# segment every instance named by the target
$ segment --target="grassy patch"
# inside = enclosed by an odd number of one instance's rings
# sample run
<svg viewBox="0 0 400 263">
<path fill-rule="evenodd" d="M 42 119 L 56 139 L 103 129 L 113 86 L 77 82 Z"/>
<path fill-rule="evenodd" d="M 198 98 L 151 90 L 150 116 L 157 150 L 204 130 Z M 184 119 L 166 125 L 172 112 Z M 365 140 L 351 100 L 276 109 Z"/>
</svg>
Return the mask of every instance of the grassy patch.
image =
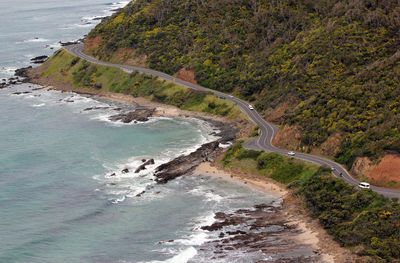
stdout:
<svg viewBox="0 0 400 263">
<path fill-rule="evenodd" d="M 312 176 L 319 168 L 315 165 L 302 162 L 296 159 L 284 156 L 274 153 L 268 153 L 260 151 L 249 150 L 242 148 L 242 140 L 228 149 L 223 158 L 222 161 L 225 166 L 233 167 L 241 170 L 250 172 L 269 177 L 279 182 L 286 184 L 303 182 Z"/>
<path fill-rule="evenodd" d="M 70 83 L 76 88 L 90 88 L 105 91 L 128 94 L 137 97 L 145 97 L 158 102 L 173 105 L 185 110 L 204 112 L 227 117 L 231 119 L 244 118 L 239 109 L 232 103 L 228 101 L 219 99 L 211 93 L 196 91 L 176 84 L 171 82 L 161 80 L 155 77 L 134 72 L 129 74 L 117 68 L 93 64 L 78 58 L 70 54 L 64 50 L 59 50 L 42 66 L 45 70 L 42 73 L 42 77 L 49 77 L 58 82 Z"/>
</svg>

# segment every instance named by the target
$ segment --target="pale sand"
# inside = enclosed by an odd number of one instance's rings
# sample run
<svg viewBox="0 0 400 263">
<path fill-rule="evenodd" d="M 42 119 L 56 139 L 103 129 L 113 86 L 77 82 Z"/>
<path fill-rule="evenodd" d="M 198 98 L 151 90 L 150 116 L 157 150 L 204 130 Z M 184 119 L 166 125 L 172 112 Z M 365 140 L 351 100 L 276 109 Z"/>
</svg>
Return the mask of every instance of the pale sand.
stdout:
<svg viewBox="0 0 400 263">
<path fill-rule="evenodd" d="M 207 162 L 199 165 L 193 173 L 194 175 L 205 176 L 212 176 L 250 187 L 265 194 L 274 196 L 283 200 L 283 211 L 287 217 L 288 225 L 295 225 L 301 230 L 300 234 L 295 236 L 295 241 L 300 242 L 298 243 L 309 245 L 321 253 L 322 261 L 328 263 L 341 262 L 354 262 L 353 255 L 347 250 L 339 246 L 319 224 L 317 220 L 312 220 L 299 205 L 300 201 L 292 196 L 292 195 L 285 186 L 269 178 L 240 173 L 235 173 L 219 167 L 215 167 L 214 164 Z"/>
<path fill-rule="evenodd" d="M 195 175 L 213 176 L 240 184 L 247 185 L 252 188 L 263 193 L 275 196 L 275 197 L 282 198 L 288 193 L 287 190 L 280 186 L 275 183 L 262 180 L 258 180 L 247 178 L 242 177 L 237 175 L 234 176 L 226 171 L 211 165 L 212 164 L 208 162 L 204 162 L 197 167 L 193 173 Z"/>
</svg>

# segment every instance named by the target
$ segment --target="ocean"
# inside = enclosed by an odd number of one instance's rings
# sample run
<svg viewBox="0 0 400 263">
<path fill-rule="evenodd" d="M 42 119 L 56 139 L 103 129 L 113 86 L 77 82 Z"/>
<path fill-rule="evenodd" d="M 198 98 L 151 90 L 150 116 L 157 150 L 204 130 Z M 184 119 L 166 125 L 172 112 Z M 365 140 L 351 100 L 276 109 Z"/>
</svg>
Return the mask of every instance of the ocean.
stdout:
<svg viewBox="0 0 400 263">
<path fill-rule="evenodd" d="M 276 198 L 256 191 L 248 187 L 213 177 L 187 175 L 163 185 L 156 185 L 152 172 L 157 166 L 183 154 L 190 153 L 204 143 L 214 140 L 214 128 L 201 120 L 157 117 L 145 123 L 127 124 L 109 121 L 108 117 L 118 112 L 118 108 L 130 107 L 120 102 L 83 96 L 73 93 L 48 90 L 36 85 L 25 83 L 0 90 L 0 262 L 8 263 L 17 262 L 43 263 L 106 262 L 126 263 L 131 262 L 226 262 L 227 258 L 219 259 L 200 252 L 199 248 L 211 241 L 219 238 L 217 232 L 209 232 L 199 227 L 213 224 L 216 211 L 230 212 L 240 209 L 250 208 L 257 204 L 271 204 L 279 202 Z M 81 38 L 100 21 L 96 18 L 109 15 L 117 8 L 123 7 L 127 2 L 110 2 L 98 0 L 72 0 L 68 1 L 32 0 L 21 0 L 11 1 L 0 0 L 0 79 L 11 77 L 15 69 L 29 65 L 32 57 L 51 54 L 60 47 L 59 42 L 72 41 Z M 255 262 L 266 257 L 257 253 L 245 255 L 239 253 L 231 257 L 230 262 Z M 146 159 L 154 158 L 155 163 L 139 173 L 132 172 Z M 129 173 L 121 172 L 128 167 Z"/>
</svg>

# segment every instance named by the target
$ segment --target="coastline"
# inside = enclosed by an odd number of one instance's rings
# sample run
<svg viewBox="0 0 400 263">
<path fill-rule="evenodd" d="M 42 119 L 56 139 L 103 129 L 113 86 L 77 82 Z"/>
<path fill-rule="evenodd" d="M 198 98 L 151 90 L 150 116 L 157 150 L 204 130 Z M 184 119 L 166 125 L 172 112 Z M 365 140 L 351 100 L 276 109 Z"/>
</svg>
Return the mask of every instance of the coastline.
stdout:
<svg viewBox="0 0 400 263">
<path fill-rule="evenodd" d="M 330 263 L 337 262 L 354 262 L 355 256 L 348 250 L 342 247 L 336 242 L 332 238 L 323 228 L 316 219 L 312 219 L 309 214 L 301 204 L 301 201 L 295 197 L 293 192 L 284 185 L 270 178 L 257 176 L 250 173 L 244 173 L 223 167 L 217 160 L 213 163 L 205 162 L 199 165 L 193 173 L 196 176 L 208 176 L 217 178 L 246 186 L 256 191 L 281 199 L 281 209 L 287 221 L 286 225 L 299 229 L 300 233 L 292 237 L 294 242 L 313 247 L 321 257 L 322 262 Z"/>
<path fill-rule="evenodd" d="M 249 173 L 244 173 L 223 167 L 219 161 L 222 156 L 218 156 L 212 163 L 208 162 L 201 163 L 193 172 L 194 175 L 209 176 L 217 177 L 234 183 L 246 185 L 256 191 L 281 199 L 281 208 L 286 220 L 288 226 L 298 229 L 301 232 L 293 237 L 293 241 L 299 244 L 311 246 L 321 258 L 325 262 L 349 262 L 353 261 L 354 256 L 347 250 L 339 246 L 319 224 L 317 220 L 311 218 L 296 197 L 294 197 L 292 192 L 283 185 L 269 178 L 253 175 Z M 140 97 L 134 97 L 130 95 L 108 92 L 99 91 L 92 89 L 77 89 L 66 83 L 61 85 L 46 79 L 38 78 L 37 75 L 33 78 L 29 78 L 29 82 L 42 86 L 46 89 L 52 89 L 62 91 L 74 92 L 80 94 L 121 101 L 138 106 L 155 109 L 153 116 L 162 117 L 198 118 L 204 121 L 216 121 L 233 124 L 232 120 L 218 116 L 200 112 L 183 110 L 173 106 L 152 101 L 146 98 Z M 252 128 L 253 124 L 248 121 L 247 125 L 239 124 L 238 138 L 247 138 Z"/>
</svg>

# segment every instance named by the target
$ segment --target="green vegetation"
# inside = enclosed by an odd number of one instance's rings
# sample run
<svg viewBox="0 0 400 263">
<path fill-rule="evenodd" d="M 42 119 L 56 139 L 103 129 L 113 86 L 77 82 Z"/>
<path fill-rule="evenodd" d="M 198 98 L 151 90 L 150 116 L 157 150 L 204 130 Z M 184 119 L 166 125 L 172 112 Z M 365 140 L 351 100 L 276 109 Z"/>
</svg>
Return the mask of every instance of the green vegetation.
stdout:
<svg viewBox="0 0 400 263">
<path fill-rule="evenodd" d="M 99 36 L 101 44 L 89 52 L 103 59 L 110 58 L 112 53 L 123 48 L 133 48 L 138 56 L 146 56 L 149 67 L 174 75 L 182 66 L 194 70 L 198 82 L 207 87 L 228 92 L 233 92 L 254 103 L 259 111 L 273 109 L 290 97 L 292 106 L 284 116 L 286 124 L 296 125 L 302 129 L 302 143 L 307 146 L 318 147 L 331 135 L 340 133 L 342 140 L 336 160 L 351 167 L 356 157 L 365 156 L 375 159 L 387 152 L 400 152 L 400 52 L 400 8 L 397 0 L 357 0 L 353 1 L 339 0 L 284 0 L 280 1 L 262 0 L 258 1 L 252 0 L 189 1 L 179 0 L 162 1 L 152 0 L 137 0 L 101 23 L 88 35 L 89 40 Z"/>
<path fill-rule="evenodd" d="M 234 119 L 238 117 L 242 118 L 240 110 L 235 105 L 228 101 L 219 99 L 211 93 L 200 92 L 177 85 L 171 82 L 162 81 L 155 77 L 134 72 L 130 74 L 116 68 L 93 64 L 75 57 L 63 50 L 59 50 L 41 67 L 45 70 L 41 73 L 43 77 L 49 77 L 56 81 L 71 84 L 77 88 L 91 88 L 103 91 L 107 91 L 119 93 L 130 94 L 136 97 L 139 96 L 148 98 L 154 101 L 173 105 L 185 110 L 198 111 L 225 116 Z"/>
<path fill-rule="evenodd" d="M 260 127 L 258 126 L 259 125 L 255 126 L 250 135 L 250 137 L 257 137 L 259 135 L 259 131 Z"/>
<path fill-rule="evenodd" d="M 297 194 L 305 200 L 307 207 L 311 210 L 314 217 L 318 218 L 321 224 L 341 245 L 355 249 L 358 254 L 372 257 L 374 262 L 400 262 L 400 206 L 397 199 L 392 201 L 371 190 L 360 190 L 332 176 L 329 168 L 325 167 L 318 168 L 291 158 L 282 156 L 275 153 L 268 153 L 244 149 L 241 141 L 228 149 L 222 161 L 224 165 L 272 178 L 295 189 Z"/>
<path fill-rule="evenodd" d="M 240 141 L 228 149 L 223 157 L 222 162 L 225 166 L 237 167 L 240 168 L 244 171 L 249 171 L 263 176 L 267 176 L 279 182 L 286 184 L 294 183 L 298 181 L 304 181 L 317 171 L 318 167 L 314 165 L 302 162 L 296 159 L 280 155 L 276 153 L 268 153 L 260 151 L 250 150 L 244 149 L 242 146 L 243 141 Z"/>
</svg>

